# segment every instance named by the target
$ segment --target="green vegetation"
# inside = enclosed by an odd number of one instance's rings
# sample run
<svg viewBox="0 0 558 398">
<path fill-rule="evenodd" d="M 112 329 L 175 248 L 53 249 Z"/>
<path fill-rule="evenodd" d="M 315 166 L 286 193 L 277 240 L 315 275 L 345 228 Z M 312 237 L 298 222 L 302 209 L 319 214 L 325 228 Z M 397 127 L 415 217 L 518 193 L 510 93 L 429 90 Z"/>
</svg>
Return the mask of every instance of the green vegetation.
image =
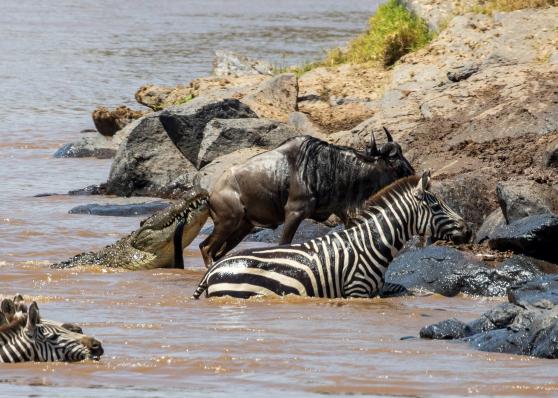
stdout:
<svg viewBox="0 0 558 398">
<path fill-rule="evenodd" d="M 405 54 L 419 49 L 429 43 L 434 36 L 429 30 L 426 22 L 409 11 L 397 0 L 388 0 L 385 4 L 381 5 L 369 20 L 368 30 L 350 42 L 346 51 L 339 48 L 335 48 L 329 51 L 324 60 L 305 63 L 300 66 L 275 68 L 275 73 L 291 72 L 300 76 L 309 71 L 321 66 L 334 66 L 346 63 L 378 63 L 386 67 L 391 66 Z"/>
<path fill-rule="evenodd" d="M 528 8 L 539 8 L 558 5 L 558 0 L 481 0 L 477 6 L 473 7 L 472 11 L 477 13 L 490 14 L 495 11 L 511 11 Z"/>
<path fill-rule="evenodd" d="M 185 96 L 175 101 L 173 105 L 181 105 L 186 103 L 190 101 L 194 98 L 194 95 L 192 94 Z"/>
<path fill-rule="evenodd" d="M 392 65 L 404 55 L 408 53 L 419 49 L 429 43 L 434 36 L 429 30 L 426 22 L 412 13 L 396 0 L 388 0 L 388 2 L 380 6 L 375 14 L 370 18 L 368 30 L 350 43 L 346 52 L 336 49 L 330 51 L 325 64 L 334 65 L 342 63 L 355 63 L 378 62 L 387 67 Z"/>
</svg>

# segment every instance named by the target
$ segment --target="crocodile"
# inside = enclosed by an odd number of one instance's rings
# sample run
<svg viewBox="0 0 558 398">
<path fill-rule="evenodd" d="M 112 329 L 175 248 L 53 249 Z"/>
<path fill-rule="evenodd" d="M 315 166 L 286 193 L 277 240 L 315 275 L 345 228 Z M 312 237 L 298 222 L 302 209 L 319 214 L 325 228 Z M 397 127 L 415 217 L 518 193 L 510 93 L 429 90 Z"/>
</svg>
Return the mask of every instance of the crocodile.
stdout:
<svg viewBox="0 0 558 398">
<path fill-rule="evenodd" d="M 183 249 L 189 245 L 198 234 L 209 216 L 208 192 L 199 188 L 195 188 L 190 191 L 177 203 L 154 214 L 140 223 L 140 228 L 128 235 L 96 252 L 84 252 L 64 261 L 52 264 L 50 268 L 70 268 L 78 266 L 94 265 L 107 268 L 120 268 L 132 270 L 163 268 L 184 268 Z"/>
</svg>

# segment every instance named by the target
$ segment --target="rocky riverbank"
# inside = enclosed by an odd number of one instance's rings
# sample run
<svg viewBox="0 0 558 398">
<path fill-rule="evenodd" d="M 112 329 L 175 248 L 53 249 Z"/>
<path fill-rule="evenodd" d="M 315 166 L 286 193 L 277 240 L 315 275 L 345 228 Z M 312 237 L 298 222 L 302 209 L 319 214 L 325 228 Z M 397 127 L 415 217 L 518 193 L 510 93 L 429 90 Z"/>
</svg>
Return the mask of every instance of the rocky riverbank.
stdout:
<svg viewBox="0 0 558 398">
<path fill-rule="evenodd" d="M 387 125 L 402 145 L 405 154 L 417 170 L 432 169 L 436 180 L 435 189 L 455 209 L 474 225 L 480 250 L 501 250 L 555 263 L 558 259 L 552 242 L 557 241 L 556 216 L 558 205 L 558 7 L 551 7 L 491 13 L 467 12 L 485 4 L 473 1 L 447 2 L 443 6 L 432 0 L 412 0 L 403 2 L 436 32 L 432 41 L 422 49 L 405 55 L 389 68 L 376 64 L 343 64 L 329 67 L 314 65 L 280 73 L 269 64 L 225 51 L 217 51 L 213 74 L 176 87 L 144 85 L 135 94 L 136 101 L 149 109 L 138 112 L 127 108 L 94 110 L 93 117 L 100 134 L 90 133 L 59 151 L 58 156 L 82 156 L 115 157 L 103 192 L 123 196 L 143 195 L 167 198 L 178 197 L 195 182 L 210 190 L 213 181 L 222 171 L 295 135 L 311 134 L 338 144 L 362 148 L 372 133 Z M 458 277 L 449 278 L 460 286 L 430 287 L 430 291 L 464 292 L 474 294 L 502 294 L 514 283 L 539 276 L 530 261 L 502 262 L 502 270 L 487 272 L 486 264 L 470 263 L 463 274 L 463 258 L 455 261 Z M 458 282 L 469 278 L 467 273 L 492 275 L 497 286 L 467 287 Z M 428 287 L 423 276 L 414 275 L 407 287 Z M 268 240 L 275 235 L 259 233 L 253 240 Z M 441 257 L 463 256 L 448 249 Z M 421 251 L 407 256 L 428 256 Z"/>
</svg>

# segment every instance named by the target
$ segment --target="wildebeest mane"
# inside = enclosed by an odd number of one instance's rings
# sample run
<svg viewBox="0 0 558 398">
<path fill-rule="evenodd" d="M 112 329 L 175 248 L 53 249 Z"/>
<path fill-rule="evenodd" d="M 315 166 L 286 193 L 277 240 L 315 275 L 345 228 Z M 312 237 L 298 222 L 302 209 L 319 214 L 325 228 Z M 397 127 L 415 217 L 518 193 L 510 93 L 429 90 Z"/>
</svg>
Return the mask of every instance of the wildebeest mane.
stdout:
<svg viewBox="0 0 558 398">
<path fill-rule="evenodd" d="M 354 149 L 328 143 L 310 136 L 306 136 L 304 141 L 301 145 L 295 161 L 295 169 L 300 180 L 304 182 L 307 188 L 318 198 L 321 203 L 329 203 L 333 201 L 348 209 L 354 209 L 360 206 L 365 199 L 370 195 L 374 184 L 365 182 L 371 179 L 369 168 L 364 166 L 374 163 L 374 159 L 359 153 Z M 321 205 L 317 202 L 316 206 Z"/>
</svg>

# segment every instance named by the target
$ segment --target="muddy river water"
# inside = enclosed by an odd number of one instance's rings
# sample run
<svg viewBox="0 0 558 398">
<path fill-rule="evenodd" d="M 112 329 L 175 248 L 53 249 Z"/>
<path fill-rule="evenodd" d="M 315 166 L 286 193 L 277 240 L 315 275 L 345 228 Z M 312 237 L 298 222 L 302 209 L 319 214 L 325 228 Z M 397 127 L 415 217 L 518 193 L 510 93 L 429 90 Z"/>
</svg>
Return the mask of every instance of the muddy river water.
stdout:
<svg viewBox="0 0 558 398">
<path fill-rule="evenodd" d="M 0 366 L 0 396 L 90 397 L 273 396 L 327 395 L 406 396 L 558 396 L 558 366 L 552 361 L 474 351 L 465 344 L 401 337 L 417 336 L 421 326 L 452 316 L 470 320 L 499 301 L 478 298 L 429 296 L 371 300 L 259 299 L 244 301 L 226 299 L 191 301 L 189 297 L 203 272 L 196 242 L 185 252 L 186 269 L 131 272 L 108 272 L 98 269 L 50 270 L 48 264 L 77 253 L 102 247 L 137 227 L 140 218 L 99 217 L 67 214 L 74 205 L 89 203 L 126 203 L 133 199 L 61 196 L 34 197 L 41 193 L 61 193 L 105 180 L 111 163 L 106 160 L 52 159 L 52 153 L 63 143 L 76 139 L 81 129 L 91 127 L 89 112 L 97 105 L 133 104 L 133 91 L 147 82 L 174 85 L 208 73 L 214 48 L 229 48 L 272 61 L 281 66 L 319 57 L 326 48 L 341 44 L 363 28 L 377 1 L 283 0 L 274 1 L 226 0 L 136 2 L 80 1 L 37 2 L 24 0 L 16 2 L 1 1 L 0 24 L 0 232 L 0 296 L 11 296 L 18 292 L 38 302 L 44 318 L 80 323 L 86 332 L 102 340 L 106 351 L 101 361 L 72 364 L 25 364 Z"/>
</svg>

